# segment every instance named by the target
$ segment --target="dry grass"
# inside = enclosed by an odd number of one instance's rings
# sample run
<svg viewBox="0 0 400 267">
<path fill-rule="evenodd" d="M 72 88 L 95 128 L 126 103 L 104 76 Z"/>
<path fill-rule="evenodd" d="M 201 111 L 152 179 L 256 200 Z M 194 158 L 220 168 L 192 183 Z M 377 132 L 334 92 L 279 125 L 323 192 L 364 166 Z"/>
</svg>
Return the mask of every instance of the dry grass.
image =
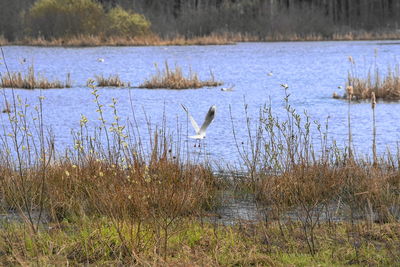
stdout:
<svg viewBox="0 0 400 267">
<path fill-rule="evenodd" d="M 102 75 L 96 75 L 95 77 L 96 81 L 96 85 L 99 87 L 130 87 L 130 83 L 126 83 L 122 81 L 121 80 L 118 74 L 114 74 L 116 75 L 110 75 L 109 77 L 105 77 Z"/>
<path fill-rule="evenodd" d="M 238 42 L 291 41 L 330 41 L 334 40 L 341 41 L 364 40 L 393 40 L 400 39 L 400 33 L 396 31 L 383 31 L 377 32 L 355 31 L 349 32 L 337 32 L 329 36 L 325 36 L 321 34 L 303 34 L 291 33 L 283 34 L 275 33 L 265 36 L 261 36 L 239 33 L 213 33 L 209 35 L 191 37 L 177 36 L 170 38 L 162 38 L 155 34 L 151 34 L 143 36 L 131 38 L 114 36 L 108 37 L 104 37 L 89 35 L 82 35 L 66 38 L 59 38 L 48 40 L 40 37 L 36 38 L 26 38 L 14 41 L 10 41 L 4 38 L 0 38 L 0 45 L 21 45 L 44 46 L 69 46 L 73 47 L 96 46 L 157 46 L 180 45 L 221 45 L 234 44 Z"/>
<path fill-rule="evenodd" d="M 53 137 L 46 131 L 39 108 L 36 122 L 31 125 L 27 119 L 29 112 L 24 102 L 18 97 L 11 108 L 16 111 L 8 115 L 12 127 L 0 141 L 0 207 L 5 211 L 15 210 L 25 219 L 21 222 L 7 223 L 0 230 L 0 260 L 9 264 L 23 264 L 35 260 L 41 265 L 68 264 L 175 265 L 179 264 L 196 265 L 244 266 L 251 265 L 316 265 L 323 263 L 330 266 L 347 264 L 398 265 L 400 202 L 400 155 L 374 159 L 374 163 L 354 158 L 327 141 L 328 129 L 315 123 L 321 137 L 321 148 L 314 149 L 310 117 L 300 115 L 290 106 L 287 93 L 285 106 L 288 117 L 274 117 L 270 106 L 260 109 L 260 117 L 255 132 L 250 127 L 251 120 L 246 118 L 249 136 L 248 145 L 237 145 L 247 171 L 244 182 L 264 209 L 265 219 L 251 225 L 240 222 L 233 226 L 220 226 L 204 222 L 202 215 L 216 203 L 216 192 L 221 184 L 206 163 L 193 163 L 182 151 L 180 142 L 172 143 L 167 129 L 149 130 L 148 144 L 144 144 L 137 125 L 121 126 L 115 98 L 110 108 L 115 120 L 107 123 L 104 118 L 107 111 L 94 87 L 90 84 L 99 116 L 93 129 L 87 118 L 82 116 L 80 128 L 73 138 L 73 146 L 60 157 L 56 156 Z M 338 214 L 347 214 L 347 222 L 337 220 Z M 233 180 L 236 189 L 243 185 Z M 45 223 L 39 221 L 44 217 L 49 218 Z"/>
<path fill-rule="evenodd" d="M 149 237 L 154 241 L 158 257 L 167 257 L 170 238 L 181 229 L 180 221 L 191 216 L 198 216 L 213 205 L 217 181 L 210 168 L 204 163 L 193 163 L 181 153 L 179 146 L 168 142 L 171 138 L 165 134 L 166 129 L 159 129 L 153 134 L 149 125 L 150 142 L 146 145 L 139 141 L 142 137 L 134 130 L 139 127 L 129 124 L 129 132 L 126 126 L 121 124 L 116 107 L 118 101 L 113 98 L 112 111 L 114 120 L 107 125 L 104 119 L 105 107 L 100 103 L 97 91 L 91 83 L 100 125 L 93 130 L 87 127 L 88 119 L 82 115 L 80 131 L 73 136 L 73 148 L 66 149 L 63 157 L 55 157 L 56 151 L 54 140 L 50 134 L 46 134 L 41 115 L 37 117 L 32 125 L 27 118 L 28 106 L 20 97 L 13 101 L 14 115 L 9 113 L 9 121 L 12 127 L 5 140 L 1 138 L 0 163 L 0 207 L 4 210 L 16 210 L 22 217 L 25 224 L 33 234 L 38 234 L 43 224 L 43 218 L 47 218 L 47 222 L 59 223 L 87 216 L 98 218 L 105 217 L 118 232 L 118 237 L 129 255 L 147 245 Z M 37 113 L 42 114 L 41 108 L 43 99 L 39 98 L 40 104 L 35 107 Z M 120 234 L 126 230 L 126 223 L 135 229 L 130 229 L 127 236 Z M 32 135 L 36 132 L 39 137 Z M 12 142 L 15 146 L 9 147 Z"/>
<path fill-rule="evenodd" d="M 249 137 L 246 145 L 237 142 L 237 147 L 248 175 L 243 181 L 245 186 L 253 192 L 261 206 L 265 207 L 265 216 L 268 220 L 278 222 L 284 237 L 283 229 L 288 226 L 288 221 L 295 220 L 299 224 L 306 249 L 312 255 L 317 255 L 321 244 L 316 236 L 317 227 L 322 221 L 329 222 L 334 229 L 339 221 L 351 221 L 352 242 L 356 251 L 359 249 L 360 235 L 358 224 L 364 222 L 370 226 L 376 223 L 398 223 L 400 216 L 400 154 L 392 155 L 390 153 L 380 157 L 376 156 L 376 141 L 372 142 L 373 158 L 371 162 L 366 156 L 357 159 L 351 140 L 351 131 L 349 130 L 349 147 L 342 149 L 337 147 L 335 143 L 328 142 L 328 124 L 324 126 L 314 121 L 314 128 L 311 119 L 307 114 L 301 115 L 290 105 L 288 100 L 289 96 L 287 92 L 285 110 L 288 116 L 284 119 L 273 114 L 271 106 L 267 106 L 260 110 L 260 118 L 254 129 L 246 118 Z M 371 119 L 371 129 L 375 132 L 375 124 Z M 244 114 L 248 114 L 246 104 Z M 349 129 L 351 128 L 351 122 L 349 118 Z M 372 113 L 376 106 L 372 105 Z M 311 133 L 320 138 L 312 137 Z"/>
<path fill-rule="evenodd" d="M 201 81 L 196 73 L 194 73 L 190 70 L 188 77 L 184 76 L 181 68 L 177 66 L 171 70 L 169 67 L 168 62 L 165 62 L 165 70 L 162 72 L 159 70 L 157 64 L 156 67 L 157 73 L 148 80 L 146 80 L 143 84 L 139 85 L 139 88 L 145 88 L 152 89 L 157 88 L 180 89 L 198 88 L 205 87 L 213 87 L 218 86 L 223 84 L 215 80 L 213 75 L 211 71 L 211 79 L 206 81 Z"/>
<path fill-rule="evenodd" d="M 219 45 L 234 44 L 234 40 L 230 37 L 226 35 L 219 35 L 213 34 L 209 36 L 189 38 L 179 36 L 171 38 L 162 38 L 157 35 L 152 34 L 133 38 L 125 37 L 111 36 L 107 38 L 103 37 L 88 35 L 90 36 L 83 35 L 67 38 L 60 38 L 48 40 L 39 37 L 35 39 L 29 38 L 13 42 L 11 44 L 16 45 L 50 46 L 70 46 L 74 47 L 95 46 L 157 46 L 180 45 Z M 9 43 L 7 40 L 0 41 L 4 45 Z"/>
<path fill-rule="evenodd" d="M 383 75 L 379 69 L 375 64 L 373 69 L 368 71 L 364 77 L 358 74 L 356 64 L 353 58 L 349 57 L 350 67 L 346 84 L 346 90 L 345 95 L 341 96 L 336 93 L 333 94 L 333 98 L 341 99 L 339 98 L 348 99 L 348 90 L 350 87 L 352 92 L 351 97 L 352 100 L 366 100 L 371 99 L 373 94 L 374 94 L 375 99 L 387 100 L 391 101 L 400 99 L 400 66 L 398 65 L 395 66 L 394 70 L 389 66 L 386 73 Z"/>
<path fill-rule="evenodd" d="M 1 82 L 0 86 L 4 88 L 12 88 L 33 89 L 40 88 L 40 89 L 63 88 L 70 88 L 72 85 L 72 83 L 69 72 L 67 76 L 65 83 L 57 80 L 53 81 L 49 81 L 47 78 L 40 76 L 42 75 L 35 74 L 34 67 L 33 65 L 28 68 L 27 73 L 15 72 L 7 74 L 1 76 Z"/>
<path fill-rule="evenodd" d="M 394 72 L 389 66 L 387 73 L 383 76 L 377 67 L 373 72 L 369 71 L 366 77 L 358 77 L 353 73 L 349 72 L 347 84 L 348 86 L 352 86 L 354 91 L 353 96 L 356 99 L 371 99 L 373 93 L 375 93 L 375 97 L 378 99 L 387 100 L 400 100 L 400 76 L 399 65 L 396 65 Z"/>
</svg>

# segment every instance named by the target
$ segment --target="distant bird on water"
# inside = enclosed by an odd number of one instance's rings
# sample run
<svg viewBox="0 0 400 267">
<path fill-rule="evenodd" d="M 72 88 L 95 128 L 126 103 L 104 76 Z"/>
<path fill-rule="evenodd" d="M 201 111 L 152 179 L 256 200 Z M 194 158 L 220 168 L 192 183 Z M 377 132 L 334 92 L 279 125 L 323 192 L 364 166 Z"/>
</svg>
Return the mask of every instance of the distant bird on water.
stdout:
<svg viewBox="0 0 400 267">
<path fill-rule="evenodd" d="M 269 76 L 273 76 L 273 72 L 271 71 L 266 74 Z"/>
<path fill-rule="evenodd" d="M 232 91 L 234 91 L 234 87 L 236 86 L 233 85 L 229 87 L 223 87 L 222 86 L 221 91 L 227 92 Z"/>
<path fill-rule="evenodd" d="M 104 58 L 98 58 L 97 61 L 100 62 L 104 62 Z"/>
<path fill-rule="evenodd" d="M 200 141 L 206 137 L 206 130 L 207 128 L 211 123 L 214 119 L 216 112 L 216 105 L 212 105 L 209 109 L 207 113 L 204 121 L 201 127 L 199 127 L 197 123 L 194 119 L 190 114 L 187 107 L 182 104 L 181 105 L 184 110 L 185 110 L 196 133 L 196 135 L 190 136 L 188 137 L 194 139 L 195 139 Z"/>
</svg>

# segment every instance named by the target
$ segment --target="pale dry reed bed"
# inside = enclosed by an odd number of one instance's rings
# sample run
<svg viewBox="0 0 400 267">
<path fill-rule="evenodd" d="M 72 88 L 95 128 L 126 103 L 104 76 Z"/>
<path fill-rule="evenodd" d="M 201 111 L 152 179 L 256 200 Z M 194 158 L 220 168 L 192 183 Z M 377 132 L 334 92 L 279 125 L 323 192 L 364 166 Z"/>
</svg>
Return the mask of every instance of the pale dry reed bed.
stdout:
<svg viewBox="0 0 400 267">
<path fill-rule="evenodd" d="M 181 142 L 172 142 L 164 127 L 155 131 L 149 130 L 150 142 L 145 145 L 136 125 L 124 125 L 118 115 L 118 103 L 113 99 L 111 105 L 104 105 L 97 90 L 90 84 L 99 117 L 95 131 L 90 121 L 82 115 L 79 129 L 72 139 L 73 147 L 61 157 L 56 155 L 52 136 L 45 133 L 42 117 L 37 115 L 36 124 L 30 124 L 23 100 L 18 98 L 12 109 L 16 111 L 8 114 L 11 127 L 1 139 L 0 167 L 0 184 L 1 208 L 6 212 L 13 210 L 23 215 L 24 221 L 4 223 L 0 228 L 0 260 L 8 265 L 36 263 L 40 265 L 69 264 L 107 264 L 173 266 L 177 264 L 198 265 L 246 266 L 251 265 L 269 266 L 284 265 L 342 265 L 346 264 L 389 265 L 399 264 L 400 227 L 398 220 L 400 183 L 399 156 L 378 158 L 375 164 L 355 158 L 348 149 L 343 151 L 328 142 L 327 125 L 322 125 L 296 113 L 286 97 L 287 120 L 278 120 L 267 105 L 261 112 L 254 136 L 250 136 L 247 145 L 239 143 L 237 147 L 247 169 L 247 177 L 241 181 L 233 181 L 233 186 L 252 192 L 260 205 L 265 207 L 265 218 L 255 223 L 239 222 L 233 225 L 219 225 L 208 222 L 203 217 L 216 203 L 216 190 L 224 190 L 224 184 L 213 173 L 208 164 L 191 162 L 183 152 Z M 320 133 L 321 149 L 315 149 L 310 132 L 313 122 Z M 348 221 L 335 221 L 336 212 L 351 214 Z M 105 112 L 113 112 L 115 121 L 107 123 L 104 119 Z M 40 97 L 37 108 L 39 115 L 44 104 Z M 290 211 L 296 218 L 287 215 Z M 246 120 L 251 130 L 250 120 Z M 45 217 L 47 222 L 40 222 Z"/>
<path fill-rule="evenodd" d="M 287 33 L 283 34 L 279 33 L 273 33 L 263 36 L 241 33 L 228 32 L 220 33 L 212 33 L 208 35 L 191 37 L 181 36 L 167 37 L 163 38 L 155 34 L 149 34 L 142 36 L 135 37 L 113 36 L 106 37 L 85 34 L 69 37 L 45 39 L 41 37 L 33 38 L 27 37 L 13 41 L 9 41 L 0 35 L 0 45 L 20 45 L 43 46 L 85 47 L 92 46 L 158 46 L 181 45 L 232 45 L 241 42 L 302 41 L 330 41 L 335 40 L 339 41 L 344 40 L 348 41 L 363 40 L 395 40 L 400 38 L 399 32 L 389 31 L 370 32 L 364 31 L 354 31 L 348 32 L 344 31 L 342 32 L 336 32 L 328 36 L 320 34 L 309 34 Z"/>
<path fill-rule="evenodd" d="M 112 74 L 107 77 L 105 77 L 102 75 L 95 75 L 96 85 L 96 86 L 101 87 L 130 87 L 130 83 L 124 82 L 121 80 L 118 74 L 114 74 L 113 76 Z M 87 83 L 90 84 L 90 81 Z"/>
<path fill-rule="evenodd" d="M 53 46 L 76 47 L 99 46 L 159 46 L 182 45 L 230 45 L 235 44 L 235 40 L 239 40 L 243 39 L 239 35 L 236 37 L 232 37 L 232 35 L 224 34 L 214 34 L 189 38 L 182 36 L 177 36 L 170 38 L 162 38 L 154 33 L 142 36 L 135 37 L 115 36 L 110 36 L 106 38 L 100 36 L 88 35 L 80 35 L 71 37 L 46 39 L 40 37 L 36 38 L 26 38 L 10 42 L 5 39 L 0 39 L 0 45 L 21 45 L 44 46 Z"/>
<path fill-rule="evenodd" d="M 210 72 L 211 78 L 208 80 L 203 81 L 199 79 L 198 74 L 190 70 L 187 77 L 183 74 L 182 70 L 179 66 L 175 66 L 175 69 L 170 69 L 168 62 L 165 62 L 165 69 L 161 72 L 156 64 L 156 74 L 154 75 L 139 86 L 139 88 L 144 88 L 153 89 L 157 88 L 176 89 L 200 88 L 203 87 L 214 87 L 222 85 L 222 83 L 215 80 L 212 72 Z"/>
<path fill-rule="evenodd" d="M 373 92 L 376 98 L 382 100 L 395 101 L 400 99 L 400 67 L 397 63 L 393 69 L 390 65 L 384 75 L 376 64 L 364 75 L 358 74 L 356 63 L 353 57 L 349 57 L 350 67 L 345 88 L 347 89 L 343 97 L 345 99 L 349 97 L 347 92 L 350 88 L 352 91 L 352 100 L 363 100 L 370 99 Z M 334 94 L 334 98 L 341 98 L 335 92 Z"/>
<path fill-rule="evenodd" d="M 68 88 L 72 87 L 72 83 L 70 74 L 68 72 L 65 83 L 58 80 L 51 81 L 39 74 L 35 73 L 34 66 L 32 65 L 28 67 L 27 72 L 11 72 L 1 75 L 1 80 L 0 87 L 7 88 L 37 89 L 40 88 L 40 89 L 63 88 Z"/>
</svg>

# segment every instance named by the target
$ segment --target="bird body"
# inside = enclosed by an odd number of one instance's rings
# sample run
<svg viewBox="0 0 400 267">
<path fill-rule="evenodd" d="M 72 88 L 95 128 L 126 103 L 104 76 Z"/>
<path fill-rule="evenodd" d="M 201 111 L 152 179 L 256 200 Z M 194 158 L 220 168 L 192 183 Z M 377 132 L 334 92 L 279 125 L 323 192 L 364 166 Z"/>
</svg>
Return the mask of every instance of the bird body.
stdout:
<svg viewBox="0 0 400 267">
<path fill-rule="evenodd" d="M 216 106 L 212 105 L 207 113 L 204 121 L 201 127 L 199 127 L 197 123 L 194 119 L 190 114 L 187 108 L 187 107 L 182 104 L 181 105 L 183 109 L 184 109 L 188 116 L 192 125 L 196 132 L 196 135 L 190 136 L 188 137 L 190 138 L 198 140 L 204 139 L 206 136 L 206 130 L 207 128 L 211 123 L 214 119 L 216 112 Z"/>
<path fill-rule="evenodd" d="M 222 86 L 221 91 L 230 92 L 228 91 L 233 91 L 234 89 L 234 84 L 233 86 L 227 87 L 223 87 Z"/>
</svg>

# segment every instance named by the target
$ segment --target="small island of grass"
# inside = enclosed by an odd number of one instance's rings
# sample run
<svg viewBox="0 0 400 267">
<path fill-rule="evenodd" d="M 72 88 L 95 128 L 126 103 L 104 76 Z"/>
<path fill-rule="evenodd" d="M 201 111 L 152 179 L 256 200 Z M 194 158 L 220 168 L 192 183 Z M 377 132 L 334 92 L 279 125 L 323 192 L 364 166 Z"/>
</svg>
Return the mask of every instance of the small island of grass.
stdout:
<svg viewBox="0 0 400 267">
<path fill-rule="evenodd" d="M 33 89 L 40 89 L 63 88 L 68 88 L 72 87 L 72 83 L 70 73 L 67 74 L 66 81 L 62 82 L 58 80 L 51 81 L 45 77 L 39 74 L 35 74 L 34 66 L 32 64 L 28 69 L 26 73 L 18 72 L 10 72 L 0 76 L 0 87 L 5 88 L 10 88 Z"/>
<path fill-rule="evenodd" d="M 140 85 L 139 84 L 139 88 L 155 89 L 159 88 L 170 89 L 186 89 L 195 88 L 210 87 L 214 87 L 222 85 L 222 82 L 216 81 L 212 72 L 210 72 L 211 78 L 208 80 L 201 81 L 197 73 L 190 71 L 187 77 L 183 74 L 182 69 L 176 65 L 174 70 L 169 68 L 168 62 L 165 62 L 165 69 L 161 72 L 156 64 L 157 73 Z"/>
</svg>

